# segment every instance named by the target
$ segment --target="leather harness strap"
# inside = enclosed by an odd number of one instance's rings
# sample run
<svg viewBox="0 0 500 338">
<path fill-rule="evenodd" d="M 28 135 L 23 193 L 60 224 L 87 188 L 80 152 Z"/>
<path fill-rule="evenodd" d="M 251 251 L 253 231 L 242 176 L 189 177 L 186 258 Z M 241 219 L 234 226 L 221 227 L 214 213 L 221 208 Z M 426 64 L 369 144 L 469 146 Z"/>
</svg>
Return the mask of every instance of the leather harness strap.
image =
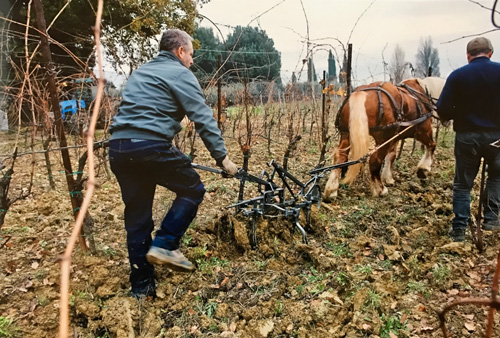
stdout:
<svg viewBox="0 0 500 338">
<path fill-rule="evenodd" d="M 399 107 L 393 96 L 386 90 L 382 87 L 385 82 L 381 82 L 378 87 L 370 87 L 358 89 L 354 91 L 368 91 L 373 90 L 377 91 L 378 103 L 378 111 L 376 125 L 375 127 L 370 128 L 370 131 L 380 131 L 392 128 L 399 128 L 421 123 L 428 119 L 432 116 L 432 112 L 422 116 L 422 109 L 421 104 L 429 111 L 433 110 L 432 104 L 430 104 L 426 94 L 419 91 L 403 83 L 396 86 L 401 95 L 401 104 Z M 414 99 L 417 109 L 417 119 L 410 121 L 402 121 L 403 117 L 404 95 L 405 93 Z M 380 126 L 384 113 L 384 108 L 381 95 L 382 91 L 387 96 L 393 108 L 394 116 L 396 122 L 384 126 Z M 339 125 L 340 123 L 340 114 L 350 97 L 349 95 L 343 102 L 336 117 L 335 124 L 336 128 L 343 132 L 347 132 L 350 130 L 341 130 Z M 402 88 L 407 91 L 407 93 L 403 92 Z"/>
<path fill-rule="evenodd" d="M 385 82 L 383 81 L 376 87 L 369 87 L 365 88 L 357 89 L 353 92 L 359 91 L 363 91 L 376 90 L 378 98 L 378 112 L 376 124 L 378 127 L 383 118 L 384 112 L 382 99 L 381 94 L 382 91 L 386 94 L 395 110 L 395 118 L 397 118 L 400 114 L 401 109 L 398 106 L 395 100 L 388 91 L 382 88 Z M 338 111 L 335 122 L 335 127 L 339 130 L 340 118 L 340 114 L 350 97 L 350 94 L 342 103 Z M 347 131 L 349 130 L 344 130 Z"/>
<path fill-rule="evenodd" d="M 397 86 L 401 87 L 407 90 L 412 97 L 418 102 L 422 103 L 426 109 L 430 110 L 434 110 L 435 108 L 433 107 L 432 98 L 429 94 L 430 93 L 423 93 L 411 87 L 404 83 L 402 83 Z"/>
<path fill-rule="evenodd" d="M 396 122 L 383 126 L 378 126 L 370 128 L 370 131 L 375 132 L 388 130 L 386 129 L 397 129 L 419 124 L 427 120 L 433 116 L 433 112 L 430 112 L 414 120 L 410 121 L 400 121 Z"/>
<path fill-rule="evenodd" d="M 383 119 L 384 113 L 382 98 L 381 90 L 377 90 L 378 104 L 378 113 L 376 123 L 376 125 L 379 125 Z M 381 89 L 383 84 L 383 82 L 380 86 Z"/>
<path fill-rule="evenodd" d="M 385 95 L 386 94 L 390 101 L 392 106 L 394 109 L 394 116 L 398 121 L 398 117 L 401 115 L 401 111 L 402 107 L 398 107 L 398 106 L 395 100 L 391 94 L 386 90 L 382 87 L 384 83 L 383 81 L 378 87 L 370 87 L 359 89 L 359 91 L 364 91 L 375 90 L 377 91 L 378 101 L 379 101 L 378 105 L 377 126 L 379 125 L 383 117 L 384 113 L 383 104 L 381 94 L 382 91 Z"/>
</svg>

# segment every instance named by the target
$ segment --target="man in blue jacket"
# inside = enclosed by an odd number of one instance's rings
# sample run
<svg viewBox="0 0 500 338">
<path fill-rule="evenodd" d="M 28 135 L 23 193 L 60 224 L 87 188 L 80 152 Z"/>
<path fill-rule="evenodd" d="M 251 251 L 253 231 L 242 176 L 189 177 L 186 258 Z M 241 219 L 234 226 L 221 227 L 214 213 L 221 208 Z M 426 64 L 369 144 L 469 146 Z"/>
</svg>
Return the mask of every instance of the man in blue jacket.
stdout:
<svg viewBox="0 0 500 338">
<path fill-rule="evenodd" d="M 500 64 L 490 60 L 494 50 L 489 39 L 482 37 L 478 37 L 469 42 L 466 47 L 468 64 L 452 72 L 447 80 L 437 104 L 437 110 L 442 120 L 453 120 L 453 126 L 456 133 L 455 140 L 455 174 L 453 188 L 453 211 L 455 215 L 449 234 L 454 241 L 464 241 L 466 228 L 470 218 L 470 192 L 480 166 L 481 158 L 485 160 L 488 165 L 488 175 L 485 192 L 483 230 L 500 230 L 499 216 L 500 194 L 500 149 L 489 145 L 493 142 L 500 139 Z"/>
<path fill-rule="evenodd" d="M 165 31 L 161 39 L 159 55 L 133 72 L 126 85 L 118 113 L 114 116 L 110 131 L 111 135 L 109 157 L 111 168 L 119 183 L 125 207 L 124 217 L 131 270 L 130 279 L 133 297 L 155 295 L 154 268 L 152 264 L 164 264 L 174 270 L 188 272 L 194 270 L 194 266 L 179 250 L 179 241 L 196 215 L 199 205 L 203 199 L 205 190 L 199 176 L 192 167 L 189 158 L 172 144 L 173 137 L 181 130 L 181 120 L 186 116 L 194 123 L 197 131 L 216 163 L 232 176 L 237 173 L 237 167 L 228 157 L 224 142 L 211 109 L 206 104 L 199 83 L 189 68 L 193 63 L 193 52 L 192 39 L 186 32 L 175 29 Z M 156 185 L 161 185 L 176 193 L 176 197 L 157 231 L 153 240 L 151 236 L 154 226 L 152 215 L 152 208 Z"/>
</svg>

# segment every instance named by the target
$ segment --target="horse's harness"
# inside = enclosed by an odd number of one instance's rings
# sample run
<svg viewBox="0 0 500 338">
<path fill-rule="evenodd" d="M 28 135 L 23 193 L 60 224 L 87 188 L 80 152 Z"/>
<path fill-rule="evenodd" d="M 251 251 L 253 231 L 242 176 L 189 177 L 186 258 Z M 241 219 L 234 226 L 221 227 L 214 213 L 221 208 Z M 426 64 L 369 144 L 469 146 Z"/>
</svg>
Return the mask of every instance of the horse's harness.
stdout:
<svg viewBox="0 0 500 338">
<path fill-rule="evenodd" d="M 354 91 L 369 91 L 374 90 L 377 92 L 378 102 L 378 113 L 375 127 L 370 128 L 370 132 L 384 131 L 388 129 L 397 129 L 419 124 L 432 117 L 432 109 L 433 111 L 432 99 L 428 93 L 422 93 L 404 83 L 395 86 L 401 94 L 401 104 L 399 107 L 395 99 L 383 86 L 387 82 L 381 82 L 378 86 L 358 89 Z M 408 95 L 414 99 L 416 104 L 418 117 L 414 120 L 408 121 L 403 121 L 403 110 L 405 93 L 404 90 L 408 91 Z M 391 104 L 396 122 L 382 126 L 380 124 L 384 115 L 384 107 L 382 99 L 382 92 L 386 95 Z M 337 129 L 339 129 L 340 121 L 340 113 L 349 98 L 349 96 L 343 101 L 336 118 L 335 125 Z M 422 104 L 429 113 L 422 115 L 422 108 L 420 104 Z M 348 130 L 340 130 L 343 131 L 348 132 Z"/>
</svg>

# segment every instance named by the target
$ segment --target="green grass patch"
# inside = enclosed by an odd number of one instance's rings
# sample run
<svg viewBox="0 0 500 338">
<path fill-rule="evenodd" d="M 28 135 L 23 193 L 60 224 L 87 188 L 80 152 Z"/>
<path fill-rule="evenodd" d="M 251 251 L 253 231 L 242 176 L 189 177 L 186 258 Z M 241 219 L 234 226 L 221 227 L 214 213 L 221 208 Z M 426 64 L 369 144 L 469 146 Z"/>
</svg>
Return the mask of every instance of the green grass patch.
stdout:
<svg viewBox="0 0 500 338">
<path fill-rule="evenodd" d="M 0 337 L 7 337 L 5 338 L 13 337 L 17 337 L 19 333 L 19 329 L 15 324 L 13 319 L 6 317 L 0 316 Z"/>
<path fill-rule="evenodd" d="M 437 264 L 432 268 L 433 281 L 436 285 L 443 286 L 449 277 L 450 273 L 450 272 L 449 268 L 445 265 Z"/>
<path fill-rule="evenodd" d="M 381 297 L 377 292 L 373 290 L 369 290 L 364 304 L 365 307 L 370 308 L 375 310 L 380 308 L 381 304 Z"/>
<path fill-rule="evenodd" d="M 217 257 L 212 257 L 208 259 L 205 259 L 201 258 L 196 260 L 196 262 L 200 270 L 203 274 L 212 275 L 213 272 L 215 267 L 218 267 L 223 268 L 228 266 L 229 264 L 228 260 L 224 259 L 221 259 Z"/>
<path fill-rule="evenodd" d="M 25 234 L 29 232 L 31 228 L 27 226 L 22 226 L 24 227 L 6 227 L 2 228 L 3 235 L 4 234 Z"/>
<path fill-rule="evenodd" d="M 371 266 L 369 265 L 356 265 L 355 267 L 356 271 L 357 271 L 365 275 L 369 275 L 371 274 L 373 270 Z"/>
<path fill-rule="evenodd" d="M 383 313 L 381 316 L 382 325 L 380 329 L 380 338 L 391 338 L 391 331 L 395 335 L 399 337 L 408 337 L 408 335 L 400 331 L 409 331 L 407 325 L 407 320 L 402 321 L 400 316 L 387 316 Z"/>
<path fill-rule="evenodd" d="M 345 243 L 343 242 L 336 244 L 330 241 L 327 245 L 328 250 L 329 250 L 336 256 L 340 257 L 344 256 L 348 256 L 348 257 L 352 256 L 349 246 Z"/>
<path fill-rule="evenodd" d="M 343 286 L 346 286 L 350 281 L 350 277 L 345 272 L 339 271 L 335 276 L 335 281 L 339 284 Z"/>
</svg>

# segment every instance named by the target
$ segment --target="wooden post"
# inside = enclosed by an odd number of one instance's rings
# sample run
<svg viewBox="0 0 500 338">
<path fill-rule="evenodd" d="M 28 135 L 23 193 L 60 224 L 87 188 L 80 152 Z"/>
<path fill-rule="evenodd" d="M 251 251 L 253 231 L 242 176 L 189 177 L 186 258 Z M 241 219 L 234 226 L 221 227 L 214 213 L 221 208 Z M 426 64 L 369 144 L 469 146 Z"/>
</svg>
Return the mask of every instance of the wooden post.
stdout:
<svg viewBox="0 0 500 338">
<path fill-rule="evenodd" d="M 47 36 L 46 25 L 44 14 L 43 6 L 40 0 L 34 0 L 33 3 L 37 16 L 37 25 L 40 32 L 40 38 L 41 40 L 40 47 L 42 54 L 44 67 L 46 72 L 49 92 L 52 105 L 52 109 L 54 114 L 56 128 L 56 132 L 61 150 L 61 154 L 68 188 L 70 195 L 73 215 L 76 219 L 80 205 L 77 200 L 76 195 L 77 192 L 74 191 L 75 185 L 69 152 L 67 148 L 67 143 L 65 135 L 63 122 L 59 104 L 59 97 L 56 85 L 55 76 L 55 67 L 52 61 L 49 43 Z M 79 243 L 81 248 L 86 251 L 88 250 L 84 237 L 80 235 Z"/>
<path fill-rule="evenodd" d="M 222 73 L 221 66 L 222 64 L 221 55 L 218 55 L 218 64 L 217 77 L 218 75 L 217 85 L 218 101 L 217 106 L 218 112 L 217 119 L 218 127 L 222 132 L 222 93 L 221 89 L 222 85 Z"/>
<path fill-rule="evenodd" d="M 320 141 L 322 145 L 318 165 L 324 161 L 326 149 L 326 145 L 328 141 L 327 132 L 328 134 L 328 123 L 326 113 L 326 90 L 325 92 L 326 86 L 326 71 L 323 71 L 322 88 L 322 105 L 321 126 L 321 130 Z"/>
<path fill-rule="evenodd" d="M 326 107 L 326 95 L 325 91 L 326 85 L 326 72 L 324 69 L 323 73 L 322 86 L 322 118 L 324 118 Z M 324 122 L 324 120 L 322 120 L 322 125 Z"/>
<path fill-rule="evenodd" d="M 351 76 L 352 58 L 352 44 L 348 44 L 348 53 L 347 68 L 347 72 L 346 76 L 347 78 L 346 80 L 347 84 L 347 88 L 346 93 L 347 91 L 347 96 L 349 96 L 351 92 Z"/>
</svg>

